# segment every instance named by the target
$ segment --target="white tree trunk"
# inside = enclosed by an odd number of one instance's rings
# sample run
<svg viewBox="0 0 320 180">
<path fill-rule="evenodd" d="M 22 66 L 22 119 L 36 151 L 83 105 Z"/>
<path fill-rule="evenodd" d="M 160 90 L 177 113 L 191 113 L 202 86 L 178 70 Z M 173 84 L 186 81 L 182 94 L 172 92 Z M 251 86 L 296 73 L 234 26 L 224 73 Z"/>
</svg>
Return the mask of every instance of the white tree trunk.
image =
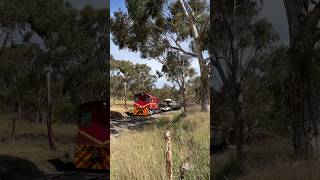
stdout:
<svg viewBox="0 0 320 180">
<path fill-rule="evenodd" d="M 204 59 L 203 54 L 200 48 L 199 36 L 195 23 L 194 23 L 192 18 L 189 14 L 186 8 L 183 0 L 180 0 L 181 5 L 182 5 L 185 16 L 189 19 L 190 19 L 190 22 L 192 30 L 194 42 L 194 49 L 198 59 L 201 75 L 200 77 L 201 81 L 200 91 L 202 92 L 201 95 L 201 107 L 202 111 L 208 111 L 208 107 L 209 101 L 207 96 L 208 94 L 208 68 L 205 63 Z"/>
</svg>

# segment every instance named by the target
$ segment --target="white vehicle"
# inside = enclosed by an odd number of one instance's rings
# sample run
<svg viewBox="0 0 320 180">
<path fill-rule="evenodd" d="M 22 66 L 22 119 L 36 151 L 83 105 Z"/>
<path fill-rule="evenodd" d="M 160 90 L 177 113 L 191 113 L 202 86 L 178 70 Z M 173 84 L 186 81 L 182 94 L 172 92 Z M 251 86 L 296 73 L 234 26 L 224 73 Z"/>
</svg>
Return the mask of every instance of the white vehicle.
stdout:
<svg viewBox="0 0 320 180">
<path fill-rule="evenodd" d="M 168 103 L 161 103 L 160 105 L 159 103 L 160 110 L 161 112 L 165 112 L 170 111 L 172 110 L 170 106 L 168 106 Z"/>
<path fill-rule="evenodd" d="M 170 99 L 165 99 L 164 102 L 166 103 L 167 107 L 170 107 L 170 110 L 179 109 L 181 108 L 181 104 L 177 101 Z"/>
<path fill-rule="evenodd" d="M 171 107 L 165 107 L 161 108 L 162 113 L 163 112 L 170 111 L 172 110 Z"/>
</svg>

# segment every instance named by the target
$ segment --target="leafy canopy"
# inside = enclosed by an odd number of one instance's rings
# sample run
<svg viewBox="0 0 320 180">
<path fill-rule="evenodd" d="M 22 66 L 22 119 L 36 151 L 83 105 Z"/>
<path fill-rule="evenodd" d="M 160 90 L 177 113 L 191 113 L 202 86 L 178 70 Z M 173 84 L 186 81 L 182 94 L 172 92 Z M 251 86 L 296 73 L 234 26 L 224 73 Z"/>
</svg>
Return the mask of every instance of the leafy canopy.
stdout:
<svg viewBox="0 0 320 180">
<path fill-rule="evenodd" d="M 163 0 L 162 1 L 144 0 L 127 0 L 126 3 L 128 13 L 120 10 L 114 13 L 114 17 L 112 17 L 112 25 L 111 29 L 112 35 L 112 39 L 116 45 L 118 45 L 120 49 L 127 48 L 132 51 L 140 51 L 142 58 L 158 58 L 162 56 L 166 56 L 169 51 L 180 51 L 193 57 L 197 57 L 192 49 L 192 34 L 190 22 L 183 13 L 183 10 L 179 1 L 168 2 Z M 201 43 L 200 50 L 205 51 L 208 47 L 207 28 L 204 28 L 207 26 L 209 17 L 209 9 L 205 1 L 190 0 L 188 3 L 194 12 L 194 22 L 200 33 L 201 31 L 200 37 Z M 182 43 L 189 44 L 189 49 L 182 47 Z"/>
</svg>

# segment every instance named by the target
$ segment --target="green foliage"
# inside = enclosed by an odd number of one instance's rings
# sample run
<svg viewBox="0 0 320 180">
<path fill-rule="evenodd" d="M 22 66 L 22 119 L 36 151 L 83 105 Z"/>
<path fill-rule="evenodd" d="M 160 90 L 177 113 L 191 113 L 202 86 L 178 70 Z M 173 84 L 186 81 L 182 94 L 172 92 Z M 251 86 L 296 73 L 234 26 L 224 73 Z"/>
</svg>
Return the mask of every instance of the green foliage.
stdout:
<svg viewBox="0 0 320 180">
<path fill-rule="evenodd" d="M 121 49 L 128 49 L 134 52 L 139 52 L 142 58 L 154 59 L 166 66 L 164 70 L 166 74 L 173 70 L 166 69 L 168 64 L 173 64 L 167 61 L 173 60 L 172 55 L 180 53 L 184 56 L 188 56 L 197 59 L 200 65 L 201 87 L 201 103 L 204 111 L 207 111 L 208 89 L 207 83 L 208 75 L 208 67 L 205 61 L 208 60 L 203 57 L 208 48 L 209 41 L 208 38 L 209 8 L 206 1 L 201 1 L 191 0 L 183 2 L 187 10 L 185 11 L 180 1 L 167 1 L 137 0 L 126 0 L 127 12 L 119 10 L 115 12 L 111 20 L 112 24 L 111 28 L 112 38 L 113 42 Z M 177 81 L 181 77 L 174 77 L 174 75 L 169 75 L 171 80 Z M 177 85 L 181 87 L 183 85 Z M 176 72 L 171 73 L 176 74 Z"/>
<path fill-rule="evenodd" d="M 177 50 L 181 52 L 182 48 L 177 47 L 173 39 L 175 39 L 177 43 L 185 42 L 192 37 L 191 27 L 185 25 L 190 23 L 183 13 L 182 8 L 179 1 L 171 2 L 142 0 L 135 0 L 126 2 L 128 13 L 121 11 L 114 12 L 114 16 L 112 19 L 112 25 L 111 30 L 114 43 L 119 46 L 120 49 L 127 48 L 133 51 L 140 51 L 143 58 L 157 58 L 161 56 L 166 56 L 168 52 Z M 200 30 L 208 18 L 209 11 L 206 3 L 202 1 L 195 1 L 193 0 L 188 2 L 194 11 L 195 21 Z M 200 51 L 205 51 L 205 40 Z M 176 49 L 171 48 L 176 46 Z"/>
<path fill-rule="evenodd" d="M 216 116 L 216 125 L 222 125 L 233 126 L 237 118 L 244 122 L 246 131 L 258 128 L 272 128 L 270 122 L 274 120 L 269 117 L 274 106 L 274 90 L 267 88 L 273 85 L 269 80 L 270 76 L 274 76 L 270 68 L 275 63 L 270 55 L 277 46 L 278 36 L 269 22 L 258 17 L 260 9 L 256 1 L 246 0 L 240 1 L 215 1 L 215 7 L 217 12 L 216 16 L 212 16 L 212 23 L 210 36 L 212 42 L 210 48 L 211 60 L 216 76 L 212 77 L 218 82 L 222 82 L 220 90 L 215 90 L 213 94 L 213 100 L 216 102 L 214 106 L 214 113 Z M 280 73 L 286 73 L 286 69 L 282 69 Z M 283 84 L 283 79 L 279 80 Z M 282 55 L 286 53 L 282 51 Z M 239 107 L 239 111 L 235 110 Z"/>
<path fill-rule="evenodd" d="M 31 74 L 32 70 L 30 65 L 32 60 L 33 54 L 30 48 L 21 46 L 23 47 L 18 47 L 10 49 L 9 48 L 4 50 L 3 55 L 0 60 L 0 77 L 1 89 L 2 89 L 0 94 L 1 98 L 0 99 L 4 102 L 9 105 L 7 110 L 10 110 L 11 107 L 13 112 L 14 107 L 16 108 L 17 103 L 22 102 L 22 99 L 26 100 L 26 94 L 30 93 L 30 90 L 28 88 L 31 82 L 29 78 Z"/>
<path fill-rule="evenodd" d="M 265 76 L 267 82 L 266 91 L 269 91 L 272 98 L 268 100 L 272 102 L 271 107 L 266 120 L 263 126 L 267 127 L 279 133 L 288 133 L 288 128 L 291 124 L 289 117 L 289 94 L 287 93 L 289 90 L 289 58 L 287 53 L 288 49 L 287 47 L 280 47 L 272 52 L 267 56 L 265 58 L 262 63 L 263 63 Z"/>
<path fill-rule="evenodd" d="M 289 136 L 291 132 L 288 129 L 291 125 L 289 118 L 289 97 L 287 93 L 289 89 L 288 85 L 289 77 L 289 59 L 287 53 L 287 47 L 280 47 L 268 53 L 256 61 L 260 71 L 260 74 L 251 74 L 247 80 L 247 84 L 243 97 L 243 107 L 244 107 L 242 116 L 245 120 L 249 128 L 254 126 L 257 121 L 258 123 L 256 128 L 274 132 L 282 135 Z M 232 111 L 232 102 L 228 94 L 225 86 L 223 86 L 220 91 L 214 91 L 213 96 L 215 104 L 215 110 L 214 115 L 215 119 L 214 123 L 220 126 L 227 125 L 232 126 L 232 121 L 233 116 Z"/>
<path fill-rule="evenodd" d="M 187 83 L 187 78 L 191 78 L 196 75 L 195 69 L 191 67 L 191 63 L 188 56 L 186 56 L 176 53 L 170 53 L 172 52 L 168 53 L 167 59 L 165 63 L 162 68 L 162 72 L 164 72 L 167 78 L 171 81 L 178 84 L 179 87 L 182 88 L 182 83 Z"/>
<path fill-rule="evenodd" d="M 153 92 L 151 93 L 160 99 L 160 100 L 164 100 L 168 98 L 179 97 L 180 94 L 178 90 L 174 87 L 168 86 L 170 85 L 165 84 L 162 88 L 153 88 L 151 92 Z"/>
<path fill-rule="evenodd" d="M 47 77 L 50 72 L 51 91 L 52 93 L 54 116 L 59 120 L 71 122 L 76 120 L 78 105 L 83 102 L 98 99 L 106 99 L 108 96 L 107 89 L 109 82 L 109 69 L 107 61 L 109 58 L 109 26 L 110 21 L 108 9 L 97 9 L 87 6 L 81 10 L 76 10 L 68 3 L 66 3 L 62 0 L 45 0 L 15 1 L 4 0 L 0 2 L 0 37 L 8 37 L 7 43 L 2 45 L 0 54 L 1 82 L 1 97 L 0 102 L 1 106 L 8 107 L 8 110 L 13 108 L 12 106 L 17 100 L 22 106 L 22 118 L 27 120 L 40 121 L 46 119 L 47 105 Z"/>
<path fill-rule="evenodd" d="M 124 83 L 127 83 L 127 91 L 129 96 L 135 94 L 135 93 L 146 92 L 150 92 L 152 89 L 156 80 L 156 76 L 151 74 L 150 75 L 151 68 L 145 64 L 133 64 L 133 63 L 129 61 L 117 60 L 111 59 L 110 65 L 111 75 L 110 83 L 111 91 L 110 91 L 112 96 L 117 97 L 124 97 Z"/>
</svg>

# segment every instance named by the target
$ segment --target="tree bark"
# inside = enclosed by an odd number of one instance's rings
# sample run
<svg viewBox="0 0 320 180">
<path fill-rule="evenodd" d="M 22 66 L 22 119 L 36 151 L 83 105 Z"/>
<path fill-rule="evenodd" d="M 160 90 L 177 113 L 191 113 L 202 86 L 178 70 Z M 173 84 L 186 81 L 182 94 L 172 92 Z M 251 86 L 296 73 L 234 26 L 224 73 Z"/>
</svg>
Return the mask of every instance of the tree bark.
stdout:
<svg viewBox="0 0 320 180">
<path fill-rule="evenodd" d="M 200 89 L 201 95 L 200 99 L 201 105 L 201 110 L 205 112 L 209 111 L 208 110 L 209 103 L 208 98 L 208 71 L 206 66 L 204 65 L 202 65 L 201 76 L 200 75 L 201 82 Z"/>
<path fill-rule="evenodd" d="M 242 93 L 240 85 L 236 84 L 235 86 L 233 100 L 233 108 L 234 124 L 235 136 L 235 140 L 237 152 L 237 158 L 241 159 L 245 158 L 245 131 L 243 119 L 241 113 L 242 115 L 242 107 L 241 107 L 243 102 L 242 95 Z"/>
<path fill-rule="evenodd" d="M 36 115 L 35 122 L 38 123 L 40 122 L 39 118 L 40 120 L 41 106 L 41 98 L 40 87 L 38 90 L 37 100 Z"/>
<path fill-rule="evenodd" d="M 184 113 L 186 113 L 187 103 L 186 96 L 186 92 L 184 87 L 183 89 L 183 109 Z"/>
<path fill-rule="evenodd" d="M 17 116 L 18 116 L 17 120 L 20 121 L 21 119 L 21 104 L 19 100 L 18 105 L 18 107 L 17 114 L 18 112 Z"/>
<path fill-rule="evenodd" d="M 183 112 L 185 116 L 186 110 L 186 101 L 187 103 L 186 98 L 186 93 L 185 82 L 186 80 L 185 75 L 185 71 L 184 60 L 182 60 L 183 62 L 182 77 L 182 88 L 183 102 Z"/>
<path fill-rule="evenodd" d="M 3 51 L 6 46 L 8 40 L 10 35 L 9 32 L 7 32 L 2 44 L 0 51 L 0 57 L 3 53 Z"/>
<path fill-rule="evenodd" d="M 286 9 L 289 27 L 290 41 L 290 49 L 289 53 L 290 59 L 290 112 L 293 128 L 293 145 L 296 156 L 300 158 L 320 158 L 320 130 L 319 125 L 320 119 L 319 112 L 320 114 L 319 97 L 320 96 L 319 89 L 319 84 L 315 79 L 316 74 L 314 67 L 316 64 L 314 57 L 314 45 L 319 39 L 315 37 L 317 25 L 320 17 L 320 7 L 318 4 L 312 11 L 309 9 L 310 3 L 302 0 L 284 0 L 284 2 Z"/>
<path fill-rule="evenodd" d="M 239 67 L 239 63 L 240 63 L 238 51 L 237 47 L 237 43 L 235 38 L 237 26 L 236 20 L 237 6 L 237 0 L 233 0 L 233 7 L 231 25 L 229 34 L 230 42 L 230 49 L 231 53 L 232 63 L 230 66 L 230 70 L 232 71 L 231 75 L 233 96 L 233 105 L 234 121 L 235 139 L 237 151 L 237 156 L 240 160 L 241 159 L 245 158 L 245 130 L 244 121 L 242 117 L 242 106 L 243 102 L 242 91 L 242 87 Z"/>
<path fill-rule="evenodd" d="M 126 87 L 127 83 L 124 83 L 124 93 L 125 99 L 124 100 L 125 104 L 125 108 L 128 109 L 127 106 L 127 98 Z"/>
<path fill-rule="evenodd" d="M 14 139 L 15 137 L 15 131 L 16 125 L 16 121 L 17 107 L 15 107 L 13 121 L 11 134 L 11 138 Z"/>
<path fill-rule="evenodd" d="M 313 78 L 314 74 L 312 69 L 312 57 L 301 52 L 291 52 L 291 76 L 290 83 L 291 87 L 290 92 L 290 111 L 293 127 L 293 139 L 294 151 L 297 157 L 302 158 L 320 158 L 320 145 L 319 122 L 319 101 L 318 84 Z"/>
<path fill-rule="evenodd" d="M 56 145 L 54 136 L 52 126 L 52 109 L 51 92 L 51 67 L 49 67 L 48 70 L 47 74 L 46 72 L 47 84 L 47 99 L 48 103 L 47 112 L 47 130 L 49 143 L 50 149 L 55 150 L 56 150 Z"/>
<path fill-rule="evenodd" d="M 203 57 L 203 55 L 200 49 L 201 45 L 199 41 L 199 35 L 196 27 L 191 16 L 189 14 L 186 8 L 185 9 L 184 1 L 182 0 L 180 0 L 181 5 L 182 5 L 185 16 L 190 19 L 191 29 L 192 27 L 192 33 L 194 37 L 194 49 L 198 59 L 201 74 L 200 77 L 200 82 L 201 80 L 200 89 L 201 94 L 200 96 L 201 110 L 205 112 L 209 111 L 208 110 L 209 101 L 208 100 L 208 68 L 205 63 L 205 61 Z"/>
</svg>

